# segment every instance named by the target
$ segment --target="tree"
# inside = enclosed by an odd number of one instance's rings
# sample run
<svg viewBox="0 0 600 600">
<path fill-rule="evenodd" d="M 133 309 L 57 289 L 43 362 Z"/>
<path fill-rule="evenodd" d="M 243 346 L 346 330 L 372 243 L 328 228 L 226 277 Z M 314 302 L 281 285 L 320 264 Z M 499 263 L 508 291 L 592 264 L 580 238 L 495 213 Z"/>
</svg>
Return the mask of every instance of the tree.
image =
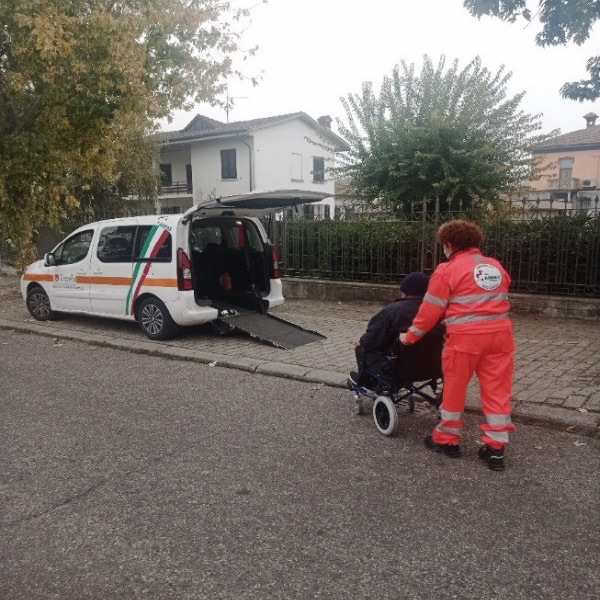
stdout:
<svg viewBox="0 0 600 600">
<path fill-rule="evenodd" d="M 148 187 L 148 170 L 132 175 L 133 151 L 150 159 L 152 150 L 147 137 L 157 119 L 168 116 L 173 109 L 188 108 L 193 100 L 213 102 L 233 70 L 232 57 L 238 50 L 238 35 L 230 24 L 243 17 L 245 12 L 232 13 L 229 3 L 218 0 L 16 0 L 0 3 L 0 226 L 15 249 L 21 267 L 34 253 L 34 230 L 40 223 L 57 226 L 70 214 L 100 201 L 101 193 L 111 190 L 129 193 Z"/>
<path fill-rule="evenodd" d="M 526 0 L 464 0 L 464 5 L 471 14 L 478 18 L 484 15 L 494 16 L 509 22 L 522 18 L 529 22 L 537 17 L 542 25 L 542 29 L 536 36 L 536 43 L 542 47 L 567 44 L 570 40 L 579 46 L 587 40 L 594 25 L 600 18 L 600 0 L 538 0 L 538 10 L 533 16 Z M 592 56 L 588 61 L 586 67 L 589 74 L 589 79 L 564 84 L 561 88 L 562 97 L 580 101 L 592 101 L 600 97 L 600 56 Z"/>
<path fill-rule="evenodd" d="M 369 202 L 381 203 L 393 209 L 405 208 L 412 202 L 438 198 L 447 205 L 461 201 L 466 207 L 476 198 L 495 198 L 500 191 L 510 192 L 520 189 L 523 181 L 532 177 L 537 167 L 528 152 L 529 147 L 547 137 L 533 134 L 541 128 L 539 117 L 526 114 L 518 109 L 523 93 L 506 99 L 506 87 L 510 74 L 501 69 L 495 74 L 483 67 L 478 57 L 460 71 L 456 60 L 446 71 L 444 56 L 435 67 L 430 58 L 425 56 L 422 72 L 416 76 L 414 65 L 403 62 L 396 66 L 391 77 L 385 77 L 379 95 L 374 94 L 371 82 L 364 83 L 361 94 L 350 94 L 342 100 L 348 123 L 338 120 L 339 131 L 352 147 L 345 161 L 337 170 L 338 177 L 349 177 L 351 190 L 359 197 Z"/>
</svg>

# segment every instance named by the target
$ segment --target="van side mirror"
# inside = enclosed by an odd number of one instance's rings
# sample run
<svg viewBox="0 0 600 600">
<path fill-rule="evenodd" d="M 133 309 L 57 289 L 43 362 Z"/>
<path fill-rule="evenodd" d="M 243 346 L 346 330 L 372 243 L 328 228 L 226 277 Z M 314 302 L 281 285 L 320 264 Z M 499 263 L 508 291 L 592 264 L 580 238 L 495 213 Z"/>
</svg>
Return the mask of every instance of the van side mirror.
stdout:
<svg viewBox="0 0 600 600">
<path fill-rule="evenodd" d="M 53 253 L 49 252 L 44 255 L 44 266 L 48 267 L 49 266 L 55 266 L 56 264 L 55 258 Z"/>
</svg>

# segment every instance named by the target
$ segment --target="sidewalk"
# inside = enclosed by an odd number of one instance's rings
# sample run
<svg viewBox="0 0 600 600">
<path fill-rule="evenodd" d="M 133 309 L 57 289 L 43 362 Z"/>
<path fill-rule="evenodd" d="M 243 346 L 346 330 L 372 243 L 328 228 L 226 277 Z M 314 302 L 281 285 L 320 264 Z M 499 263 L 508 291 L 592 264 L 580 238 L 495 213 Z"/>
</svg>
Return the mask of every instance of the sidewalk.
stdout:
<svg viewBox="0 0 600 600">
<path fill-rule="evenodd" d="M 238 335 L 220 337 L 207 332 L 202 328 L 185 328 L 176 339 L 165 342 L 152 342 L 143 335 L 135 323 L 70 315 L 56 321 L 40 322 L 31 319 L 18 290 L 18 277 L 0 273 L 0 339 L 4 328 L 81 341 L 87 343 L 164 356 L 173 359 L 194 361 L 329 385 L 344 387 L 349 372 L 355 368 L 352 341 L 362 334 L 368 320 L 381 306 L 372 303 L 290 299 L 273 311 L 275 315 L 326 335 L 327 339 L 291 350 L 278 349 Z M 513 315 L 516 344 L 513 396 L 513 414 L 516 421 L 542 424 L 599 436 L 600 417 L 600 323 L 574 320 L 562 321 L 542 317 Z M 475 380 L 470 387 L 467 399 L 467 409 L 479 413 L 478 385 Z"/>
</svg>

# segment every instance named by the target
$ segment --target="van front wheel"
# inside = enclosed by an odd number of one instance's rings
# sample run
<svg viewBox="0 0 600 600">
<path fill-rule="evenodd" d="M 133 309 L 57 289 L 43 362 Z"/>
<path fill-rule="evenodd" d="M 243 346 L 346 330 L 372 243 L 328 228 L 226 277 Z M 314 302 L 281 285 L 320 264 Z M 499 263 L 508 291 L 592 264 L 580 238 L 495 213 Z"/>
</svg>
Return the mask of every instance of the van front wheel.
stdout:
<svg viewBox="0 0 600 600">
<path fill-rule="evenodd" d="M 164 340 L 172 338 L 177 332 L 177 326 L 171 317 L 163 302 L 156 298 L 146 298 L 141 303 L 138 310 L 138 321 L 142 330 L 150 339 L 157 340 Z"/>
<path fill-rule="evenodd" d="M 26 304 L 27 308 L 31 315 L 37 320 L 44 321 L 53 319 L 55 317 L 55 313 L 51 309 L 50 302 L 48 296 L 41 286 L 35 286 L 27 293 Z"/>
</svg>

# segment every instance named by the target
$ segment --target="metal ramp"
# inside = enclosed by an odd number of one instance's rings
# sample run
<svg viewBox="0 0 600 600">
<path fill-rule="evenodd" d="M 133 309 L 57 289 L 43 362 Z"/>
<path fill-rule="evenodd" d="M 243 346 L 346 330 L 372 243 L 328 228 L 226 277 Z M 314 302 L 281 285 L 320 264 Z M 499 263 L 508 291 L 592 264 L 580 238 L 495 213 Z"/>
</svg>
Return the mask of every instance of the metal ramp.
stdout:
<svg viewBox="0 0 600 600">
<path fill-rule="evenodd" d="M 326 336 L 299 326 L 272 315 L 241 309 L 237 307 L 224 308 L 219 306 L 221 315 L 214 324 L 226 331 L 239 332 L 249 335 L 253 339 L 284 349 L 291 349 L 326 338 Z"/>
</svg>

